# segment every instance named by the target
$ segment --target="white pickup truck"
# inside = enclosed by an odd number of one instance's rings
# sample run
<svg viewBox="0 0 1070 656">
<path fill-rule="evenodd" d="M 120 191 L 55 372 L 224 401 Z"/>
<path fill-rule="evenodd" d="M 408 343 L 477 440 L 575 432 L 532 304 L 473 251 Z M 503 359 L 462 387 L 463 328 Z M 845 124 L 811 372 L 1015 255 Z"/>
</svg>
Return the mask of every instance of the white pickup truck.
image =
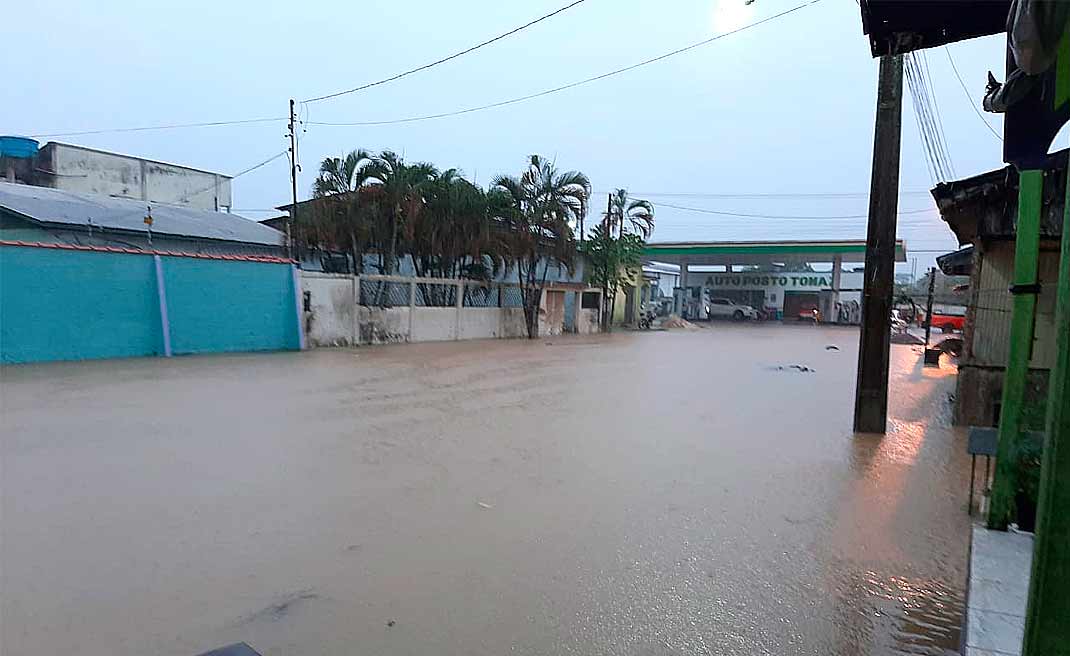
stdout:
<svg viewBox="0 0 1070 656">
<path fill-rule="evenodd" d="M 758 316 L 757 310 L 751 306 L 739 304 L 727 298 L 711 298 L 705 307 L 706 311 L 707 317 L 711 319 L 724 318 L 729 318 L 739 321 L 747 319 L 757 320 Z"/>
</svg>

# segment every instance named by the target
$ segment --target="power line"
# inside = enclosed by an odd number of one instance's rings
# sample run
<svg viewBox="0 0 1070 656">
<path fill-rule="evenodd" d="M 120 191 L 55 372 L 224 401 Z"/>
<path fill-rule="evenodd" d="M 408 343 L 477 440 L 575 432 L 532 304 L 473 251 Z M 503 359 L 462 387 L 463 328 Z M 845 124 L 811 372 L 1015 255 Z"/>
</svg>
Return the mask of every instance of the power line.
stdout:
<svg viewBox="0 0 1070 656">
<path fill-rule="evenodd" d="M 956 77 L 962 89 L 968 100 L 970 107 L 985 126 L 998 140 L 1002 142 L 1003 138 L 984 117 L 974 103 L 973 99 L 959 72 L 948 47 L 945 44 L 944 49 Z"/>
<path fill-rule="evenodd" d="M 778 219 L 821 220 L 833 219 L 835 220 L 868 218 L 868 214 L 846 215 L 774 215 L 733 212 L 714 210 L 677 205 L 663 202 L 658 202 L 655 207 L 667 207 L 679 210 L 723 216 L 728 216 L 749 218 Z M 916 214 L 937 211 L 933 208 L 924 208 L 926 209 L 907 210 L 897 213 L 901 215 Z"/>
<path fill-rule="evenodd" d="M 944 128 L 936 94 L 936 88 L 932 81 L 930 68 L 926 51 L 921 49 L 921 60 L 924 73 L 924 81 L 926 85 L 926 97 L 931 96 L 932 104 L 932 109 L 936 117 L 935 125 L 938 129 L 938 134 L 950 172 L 952 177 L 956 177 L 955 170 Z"/>
<path fill-rule="evenodd" d="M 429 120 L 466 114 L 513 104 L 556 93 L 627 72 L 683 53 L 787 15 L 820 2 L 822 0 L 811 0 L 798 6 L 736 29 L 640 62 L 635 64 L 568 84 L 523 96 L 480 106 L 434 114 L 387 120 L 347 122 L 334 122 L 310 121 L 308 125 L 316 125 L 340 127 L 373 126 L 396 124 Z"/>
<path fill-rule="evenodd" d="M 465 49 L 440 59 L 373 82 L 367 83 L 353 88 L 316 97 L 301 101 L 303 105 L 362 91 L 366 89 L 391 82 L 460 57 L 512 35 L 550 18 L 580 4 L 586 0 L 575 0 L 574 2 L 513 29 Z"/>
<path fill-rule="evenodd" d="M 648 197 L 670 197 L 710 199 L 743 199 L 762 200 L 769 199 L 773 200 L 780 199 L 837 199 L 868 198 L 869 192 L 835 192 L 793 193 L 747 193 L 727 194 L 692 192 L 636 192 L 629 195 Z M 924 195 L 928 196 L 931 192 L 924 190 L 900 191 L 900 195 Z M 610 191 L 597 191 L 598 194 L 613 193 Z"/>
<path fill-rule="evenodd" d="M 206 122 L 173 124 L 120 128 L 109 128 L 80 131 L 37 134 L 29 135 L 35 138 L 44 138 L 78 136 L 112 133 L 119 133 L 149 131 L 185 128 L 208 127 L 249 124 L 286 121 L 286 117 L 266 117 L 261 118 Z"/>
<path fill-rule="evenodd" d="M 926 78 L 918 61 L 918 53 L 909 53 L 904 59 L 904 69 L 914 106 L 916 123 L 925 151 L 931 179 L 935 182 L 950 179 L 952 169 L 947 151 L 945 150 L 941 127 L 934 115 Z"/>
</svg>

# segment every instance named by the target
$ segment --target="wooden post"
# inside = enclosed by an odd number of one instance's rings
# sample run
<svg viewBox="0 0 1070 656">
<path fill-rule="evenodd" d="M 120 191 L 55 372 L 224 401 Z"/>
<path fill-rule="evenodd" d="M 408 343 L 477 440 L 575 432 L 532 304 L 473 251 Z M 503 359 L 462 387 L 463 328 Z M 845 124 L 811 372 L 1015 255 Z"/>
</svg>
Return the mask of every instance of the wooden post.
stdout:
<svg viewBox="0 0 1070 656">
<path fill-rule="evenodd" d="M 935 288 L 936 268 L 932 267 L 930 270 L 930 278 L 928 288 L 926 311 L 925 336 L 925 348 L 928 349 L 931 339 L 932 321 L 933 305 Z"/>
<path fill-rule="evenodd" d="M 1057 349 L 1054 365 L 1050 374 L 1046 431 L 1038 499 L 1036 535 L 1022 655 L 1029 656 L 1070 653 L 1070 565 L 1070 439 L 1070 174 L 1068 174 L 1056 299 L 1055 330 Z M 1070 61 L 1070 55 L 1061 57 Z M 1070 32 L 1063 38 L 1070 39 Z"/>
<path fill-rule="evenodd" d="M 1018 217 L 1016 229 L 1015 263 L 1009 356 L 1003 386 L 995 473 L 992 487 L 988 520 L 988 528 L 1005 531 L 1012 517 L 1015 494 L 1018 444 L 1023 428 L 1023 415 L 1025 390 L 1034 337 L 1039 249 L 1039 234 L 1042 199 L 1043 170 L 1024 170 L 1019 174 Z"/>
<path fill-rule="evenodd" d="M 872 170 L 862 304 L 862 319 L 854 412 L 854 428 L 856 432 L 885 433 L 887 420 L 888 380 L 890 337 L 890 317 L 893 289 L 902 114 L 902 89 L 903 71 L 902 56 L 886 54 L 880 61 Z"/>
</svg>

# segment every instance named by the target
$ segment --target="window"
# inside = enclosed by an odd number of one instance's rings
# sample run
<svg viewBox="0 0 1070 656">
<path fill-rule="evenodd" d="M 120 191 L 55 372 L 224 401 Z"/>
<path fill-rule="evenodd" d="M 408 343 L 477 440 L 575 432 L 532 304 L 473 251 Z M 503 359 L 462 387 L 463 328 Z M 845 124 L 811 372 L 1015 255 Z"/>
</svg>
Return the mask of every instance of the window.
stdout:
<svg viewBox="0 0 1070 656">
<path fill-rule="evenodd" d="M 598 301 L 599 301 L 600 294 L 596 292 L 583 292 L 581 299 L 581 309 L 598 309 L 599 305 Z"/>
</svg>

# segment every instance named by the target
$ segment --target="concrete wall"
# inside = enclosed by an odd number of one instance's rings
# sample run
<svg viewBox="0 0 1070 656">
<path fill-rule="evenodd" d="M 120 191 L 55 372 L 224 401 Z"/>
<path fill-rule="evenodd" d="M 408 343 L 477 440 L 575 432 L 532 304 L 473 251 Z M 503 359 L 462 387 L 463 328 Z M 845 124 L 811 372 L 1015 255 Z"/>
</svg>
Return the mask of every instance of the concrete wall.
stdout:
<svg viewBox="0 0 1070 656">
<path fill-rule="evenodd" d="M 970 292 L 975 306 L 975 327 L 971 335 L 973 340 L 969 361 L 978 365 L 1005 367 L 1009 357 L 1010 327 L 1013 298 L 1009 291 L 1013 278 L 1014 260 L 1014 242 L 999 242 L 987 246 L 980 260 L 980 271 L 977 289 Z M 1030 367 L 1050 369 L 1054 364 L 1056 349 L 1055 318 L 1055 293 L 1057 285 L 1059 252 L 1054 251 L 1041 251 L 1038 265 L 1038 279 L 1041 284 L 1041 293 L 1037 299 L 1035 337 Z"/>
<path fill-rule="evenodd" d="M 163 203 L 188 205 L 202 209 L 217 210 L 232 207 L 231 183 L 227 176 L 191 168 L 70 145 L 51 142 L 43 146 L 38 156 L 38 172 L 45 186 L 63 190 L 129 198 Z"/>
<path fill-rule="evenodd" d="M 172 350 L 175 355 L 205 353 L 261 351 L 300 348 L 300 338 L 291 266 L 285 264 L 199 259 L 163 256 L 162 261 L 170 323 Z"/>
<path fill-rule="evenodd" d="M 355 304 L 354 285 L 363 280 L 384 279 L 376 276 L 364 276 L 355 280 L 353 276 L 302 271 L 300 275 L 302 292 L 307 298 L 303 303 L 303 318 L 308 344 L 315 346 L 328 346 L 498 338 L 515 338 L 527 336 L 523 310 L 519 307 L 486 307 L 453 305 L 446 307 L 408 306 L 372 307 Z M 567 303 L 575 292 L 572 288 L 545 293 L 540 314 L 540 335 L 559 335 L 574 324 L 578 333 L 587 334 L 599 332 L 598 311 L 578 309 L 575 301 Z M 578 311 L 570 324 L 565 320 L 565 307 Z M 417 279 L 394 277 L 393 281 L 407 289 L 409 282 Z M 459 280 L 437 282 L 456 286 Z M 498 302 L 498 293 L 492 293 L 492 304 Z M 431 279 L 418 279 L 426 283 Z"/>
<path fill-rule="evenodd" d="M 585 309 L 579 308 L 576 323 L 576 332 L 579 334 L 594 334 L 600 332 L 599 318 L 599 311 L 596 309 Z"/>
<path fill-rule="evenodd" d="M 164 353 L 153 257 L 107 253 L 47 250 L 38 248 L 0 247 L 0 362 L 9 363 L 157 355 Z"/>
<path fill-rule="evenodd" d="M 354 326 L 356 307 L 354 303 L 354 280 L 352 276 L 313 273 L 302 271 L 302 289 L 308 296 L 308 307 L 304 314 L 306 337 L 312 346 L 338 346 L 354 344 Z"/>
<path fill-rule="evenodd" d="M 35 247 L 0 246 L 0 363 L 15 363 L 102 358 L 165 355 L 169 344 L 172 354 L 289 349 L 300 348 L 301 341 L 292 270 L 288 264 L 159 256 L 160 285 L 157 280 L 157 256 L 150 255 Z"/>
</svg>

